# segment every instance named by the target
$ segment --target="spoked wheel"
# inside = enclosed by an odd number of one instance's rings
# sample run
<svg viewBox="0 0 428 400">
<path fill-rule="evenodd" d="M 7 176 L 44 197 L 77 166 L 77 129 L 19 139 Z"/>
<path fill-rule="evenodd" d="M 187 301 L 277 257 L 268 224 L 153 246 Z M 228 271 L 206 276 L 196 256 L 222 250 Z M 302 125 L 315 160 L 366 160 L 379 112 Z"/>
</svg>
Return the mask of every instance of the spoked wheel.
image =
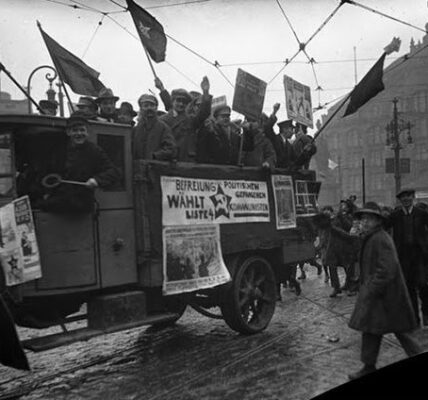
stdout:
<svg viewBox="0 0 428 400">
<path fill-rule="evenodd" d="M 239 266 L 232 283 L 231 287 L 227 290 L 225 299 L 221 306 L 223 316 L 227 324 L 234 330 L 239 332 L 248 334 L 260 332 L 267 327 L 275 311 L 276 299 L 276 285 L 274 273 L 269 263 L 264 258 L 257 256 L 253 256 L 248 258 Z"/>
</svg>

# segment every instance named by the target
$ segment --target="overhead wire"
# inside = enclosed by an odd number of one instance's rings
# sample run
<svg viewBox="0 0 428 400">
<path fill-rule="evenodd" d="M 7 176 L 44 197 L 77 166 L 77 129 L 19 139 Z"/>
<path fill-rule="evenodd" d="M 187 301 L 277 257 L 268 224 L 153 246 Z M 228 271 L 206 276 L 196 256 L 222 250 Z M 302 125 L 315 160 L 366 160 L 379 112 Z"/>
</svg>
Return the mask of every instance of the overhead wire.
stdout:
<svg viewBox="0 0 428 400">
<path fill-rule="evenodd" d="M 296 32 L 291 23 L 291 22 L 285 12 L 285 11 L 282 6 L 279 0 L 276 0 L 277 3 L 283 15 L 296 39 L 299 44 L 299 46 L 301 42 Z"/>
<path fill-rule="evenodd" d="M 379 11 L 372 8 L 356 2 L 352 0 L 342 0 L 342 3 L 346 3 L 357 6 L 382 16 L 400 23 L 414 28 L 425 33 L 427 33 L 426 29 L 421 28 L 402 20 L 391 16 L 389 15 Z"/>
<path fill-rule="evenodd" d="M 343 4 L 342 0 L 340 3 L 333 11 L 322 23 L 309 38 L 305 43 L 300 43 L 299 45 L 299 49 L 295 55 L 292 59 L 294 59 L 313 39 L 323 28 L 331 19 L 337 12 Z M 274 79 L 281 73 L 290 62 L 284 64 L 281 68 L 267 84 L 271 84 Z"/>
<path fill-rule="evenodd" d="M 107 15 L 102 15 L 102 16 L 99 22 L 98 23 L 96 28 L 92 36 L 89 41 L 85 50 L 82 55 L 82 58 L 84 58 L 92 43 L 98 31 L 101 26 L 103 21 L 106 16 Z"/>
</svg>

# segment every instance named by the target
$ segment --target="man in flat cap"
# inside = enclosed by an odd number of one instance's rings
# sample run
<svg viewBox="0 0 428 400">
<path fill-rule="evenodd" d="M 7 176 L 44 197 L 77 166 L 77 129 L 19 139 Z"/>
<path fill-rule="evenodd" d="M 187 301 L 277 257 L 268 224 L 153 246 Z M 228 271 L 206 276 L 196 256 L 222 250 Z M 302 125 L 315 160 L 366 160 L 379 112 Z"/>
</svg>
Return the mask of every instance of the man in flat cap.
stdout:
<svg viewBox="0 0 428 400">
<path fill-rule="evenodd" d="M 88 96 L 81 96 L 76 106 L 78 110 L 79 111 L 83 113 L 87 116 L 88 120 L 97 120 L 98 118 L 97 114 L 98 106 L 94 99 Z"/>
<path fill-rule="evenodd" d="M 428 326 L 428 274 L 426 260 L 428 253 L 427 243 L 428 221 L 428 213 L 420 208 L 414 206 L 415 190 L 411 188 L 405 188 L 395 195 L 402 205 L 392 212 L 388 220 L 389 225 L 393 230 L 393 237 L 412 303 L 418 323 L 420 323 L 418 300 L 418 293 L 421 301 L 423 320 L 423 325 Z"/>
<path fill-rule="evenodd" d="M 355 213 L 356 218 L 361 218 L 361 224 L 363 232 L 363 240 L 360 255 L 360 288 L 353 312 L 349 322 L 349 327 L 362 332 L 361 359 L 363 363 L 363 369 L 349 375 L 350 380 L 359 378 L 376 370 L 376 364 L 383 335 L 393 332 L 408 356 L 413 356 L 422 353 L 422 349 L 412 332 L 417 328 L 416 320 L 404 279 L 395 247 L 390 235 L 383 229 L 384 217 L 379 206 L 373 202 L 367 202 L 363 208 Z"/>
<path fill-rule="evenodd" d="M 173 160 L 176 156 L 176 145 L 175 140 L 168 125 L 159 119 L 157 115 L 158 101 L 156 97 L 150 94 L 143 94 L 138 101 L 140 109 L 140 118 L 136 126 L 133 131 L 133 158 L 140 159 Z"/>
<path fill-rule="evenodd" d="M 170 127 L 177 144 L 178 149 L 177 160 L 190 162 L 196 160 L 197 135 L 203 125 L 205 120 L 209 117 L 211 110 L 211 101 L 212 97 L 209 93 L 210 84 L 207 77 L 204 77 L 201 82 L 202 96 L 199 110 L 195 115 L 191 116 L 186 113 L 186 108 L 192 99 L 191 95 L 184 89 L 176 89 L 171 92 L 172 108 L 164 115 L 159 119 L 164 122 Z"/>
<path fill-rule="evenodd" d="M 213 118 L 207 119 L 198 144 L 198 157 L 197 161 L 202 163 L 215 164 L 236 165 L 240 162 L 239 155 L 241 140 L 243 141 L 242 151 L 252 151 L 254 148 L 254 138 L 253 131 L 249 131 L 248 123 L 243 126 L 245 133 L 241 133 L 241 127 L 231 122 L 231 108 L 226 105 L 220 105 L 213 109 Z"/>
<path fill-rule="evenodd" d="M 120 172 L 113 164 L 105 152 L 95 144 L 87 140 L 88 138 L 88 119 L 84 113 L 77 111 L 70 116 L 67 120 L 66 127 L 66 133 L 68 137 L 68 143 L 66 144 L 64 161 L 58 172 L 63 179 L 82 182 L 85 185 L 75 185 L 63 183 L 56 187 L 47 197 L 40 207 L 46 211 L 55 212 L 83 213 L 93 211 L 94 203 L 94 190 L 97 188 L 105 188 L 113 185 L 119 181 L 120 177 Z"/>
<path fill-rule="evenodd" d="M 119 97 L 115 96 L 110 88 L 102 88 L 98 96 L 95 100 L 99 108 L 99 112 L 98 116 L 100 121 L 109 122 L 117 122 L 117 118 L 116 103 L 119 99 Z"/>
<path fill-rule="evenodd" d="M 41 108 L 43 116 L 44 115 L 56 116 L 58 107 L 58 103 L 56 101 L 48 100 L 41 100 L 39 103 L 39 107 Z"/>
</svg>

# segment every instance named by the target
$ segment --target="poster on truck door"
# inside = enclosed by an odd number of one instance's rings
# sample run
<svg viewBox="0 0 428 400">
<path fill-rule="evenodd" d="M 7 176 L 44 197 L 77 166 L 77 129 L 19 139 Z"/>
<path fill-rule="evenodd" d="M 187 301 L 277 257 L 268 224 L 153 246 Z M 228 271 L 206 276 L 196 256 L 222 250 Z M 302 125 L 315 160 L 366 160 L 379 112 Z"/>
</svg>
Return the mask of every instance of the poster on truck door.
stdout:
<svg viewBox="0 0 428 400">
<path fill-rule="evenodd" d="M 231 278 L 223 260 L 220 242 L 220 232 L 218 223 L 208 225 L 199 225 L 171 226 L 163 228 L 163 272 L 164 276 L 163 287 L 163 294 L 170 295 L 210 288 L 228 282 Z"/>
<path fill-rule="evenodd" d="M 35 229 L 28 195 L 15 200 L 8 204 L 0 208 L 0 260 L 3 270 L 7 286 L 12 286 L 42 277 L 39 253 L 37 243 Z"/>
</svg>

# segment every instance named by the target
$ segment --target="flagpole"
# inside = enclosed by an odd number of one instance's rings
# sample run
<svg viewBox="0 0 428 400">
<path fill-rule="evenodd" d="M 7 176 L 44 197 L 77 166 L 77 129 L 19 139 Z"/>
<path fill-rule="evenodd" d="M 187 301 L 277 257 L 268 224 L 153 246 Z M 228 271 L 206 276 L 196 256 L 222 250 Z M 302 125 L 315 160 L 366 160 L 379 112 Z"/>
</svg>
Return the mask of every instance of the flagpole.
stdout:
<svg viewBox="0 0 428 400">
<path fill-rule="evenodd" d="M 68 100 L 70 108 L 71 108 L 73 114 L 75 112 L 72 101 L 71 100 L 69 94 L 65 85 L 61 78 L 60 77 L 60 81 L 63 88 L 66 96 Z"/>
<path fill-rule="evenodd" d="M 45 114 L 45 112 L 41 109 L 39 105 L 30 95 L 14 78 L 10 73 L 10 72 L 6 70 L 5 66 L 0 62 L 0 71 L 3 71 L 12 81 L 24 94 L 36 107 L 41 114 Z"/>
<path fill-rule="evenodd" d="M 157 75 L 154 68 L 153 64 L 146 48 L 144 44 L 143 43 L 143 47 L 145 51 L 145 53 L 147 58 L 151 69 L 155 79 L 156 77 L 157 79 Z"/>
</svg>

